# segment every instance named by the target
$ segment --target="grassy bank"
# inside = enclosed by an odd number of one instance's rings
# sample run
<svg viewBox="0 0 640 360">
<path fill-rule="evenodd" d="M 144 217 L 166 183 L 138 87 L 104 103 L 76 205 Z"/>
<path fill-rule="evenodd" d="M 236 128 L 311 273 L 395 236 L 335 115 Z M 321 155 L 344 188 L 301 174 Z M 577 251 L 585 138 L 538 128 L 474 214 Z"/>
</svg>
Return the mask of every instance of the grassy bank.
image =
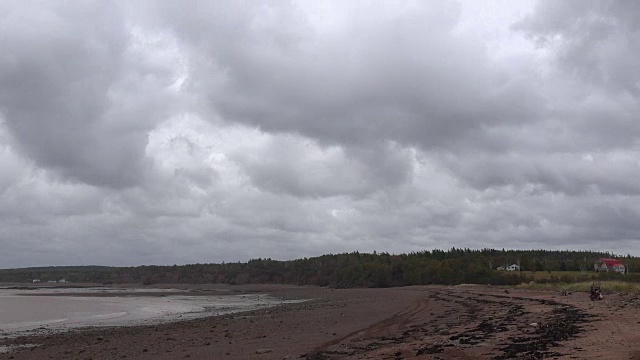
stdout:
<svg viewBox="0 0 640 360">
<path fill-rule="evenodd" d="M 584 282 L 568 283 L 533 283 L 517 285 L 517 288 L 537 290 L 543 290 L 560 291 L 564 289 L 568 291 L 577 292 L 583 291 L 585 292 L 589 291 L 593 281 L 584 281 Z M 621 293 L 640 294 L 640 283 L 636 283 L 620 281 L 601 281 L 600 284 L 604 293 Z"/>
<path fill-rule="evenodd" d="M 525 277 L 534 279 L 535 280 L 543 280 L 555 278 L 568 277 L 581 281 L 592 278 L 598 274 L 591 272 L 571 271 L 522 271 L 518 273 Z"/>
</svg>

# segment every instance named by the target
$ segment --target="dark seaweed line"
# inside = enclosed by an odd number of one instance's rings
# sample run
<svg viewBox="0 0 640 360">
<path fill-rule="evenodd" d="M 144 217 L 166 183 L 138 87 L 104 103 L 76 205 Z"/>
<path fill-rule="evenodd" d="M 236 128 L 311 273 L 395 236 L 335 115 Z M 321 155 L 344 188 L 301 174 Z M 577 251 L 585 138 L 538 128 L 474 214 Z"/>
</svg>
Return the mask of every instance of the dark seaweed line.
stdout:
<svg viewBox="0 0 640 360">
<path fill-rule="evenodd" d="M 456 341 L 461 344 L 468 345 L 475 345 L 482 342 L 487 339 L 493 334 L 508 331 L 508 329 L 505 325 L 515 323 L 517 317 L 525 314 L 524 310 L 522 306 L 508 301 L 499 301 L 486 299 L 477 297 L 475 298 L 461 296 L 450 292 L 446 292 L 447 299 L 441 293 L 433 297 L 443 301 L 447 301 L 454 302 L 463 306 L 470 315 L 470 320 L 476 320 L 478 317 L 479 309 L 483 307 L 479 304 L 497 304 L 502 306 L 503 314 L 493 319 L 482 319 L 480 323 L 473 328 L 449 337 L 449 341 Z M 454 343 L 447 343 L 445 344 L 432 344 L 421 347 L 416 351 L 416 356 L 427 354 L 435 354 L 443 352 L 445 347 L 453 347 Z"/>
<path fill-rule="evenodd" d="M 560 346 L 559 342 L 568 340 L 576 337 L 579 333 L 583 331 L 582 324 L 593 321 L 594 316 L 585 312 L 574 306 L 558 302 L 553 300 L 526 298 L 522 297 L 498 295 L 488 295 L 499 298 L 504 298 L 535 302 L 545 305 L 550 305 L 555 307 L 553 311 L 553 316 L 547 319 L 546 323 L 539 326 L 535 333 L 538 336 L 530 337 L 511 337 L 506 345 L 500 349 L 504 355 L 497 356 L 492 359 L 496 360 L 519 359 L 541 359 L 547 357 L 563 355 L 556 352 L 549 351 L 550 348 Z"/>
</svg>

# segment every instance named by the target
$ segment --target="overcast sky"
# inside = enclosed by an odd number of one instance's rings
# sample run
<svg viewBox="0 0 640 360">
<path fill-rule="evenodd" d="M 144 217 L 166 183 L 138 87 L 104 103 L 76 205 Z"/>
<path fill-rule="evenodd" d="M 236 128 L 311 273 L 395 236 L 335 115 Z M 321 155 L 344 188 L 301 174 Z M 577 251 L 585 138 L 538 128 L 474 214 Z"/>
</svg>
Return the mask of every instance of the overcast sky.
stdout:
<svg viewBox="0 0 640 360">
<path fill-rule="evenodd" d="M 640 2 L 628 1 L 371 1 L 26 1 L 0 0 L 0 268 L 48 265 L 125 265 L 244 261 L 253 258 L 289 259 L 350 251 L 398 253 L 450 247 L 530 249 L 593 249 L 640 256 Z"/>
</svg>

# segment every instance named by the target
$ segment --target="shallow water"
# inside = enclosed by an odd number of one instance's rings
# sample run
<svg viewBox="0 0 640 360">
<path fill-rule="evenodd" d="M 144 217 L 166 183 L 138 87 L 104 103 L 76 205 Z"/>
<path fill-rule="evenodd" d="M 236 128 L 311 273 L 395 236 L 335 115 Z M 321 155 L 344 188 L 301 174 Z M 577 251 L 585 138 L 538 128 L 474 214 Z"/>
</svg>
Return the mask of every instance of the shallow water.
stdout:
<svg viewBox="0 0 640 360">
<path fill-rule="evenodd" d="M 76 327 L 99 326 L 121 326 L 156 323 L 170 321 L 190 319 L 269 307 L 284 303 L 285 301 L 265 295 L 190 296 L 187 292 L 183 295 L 152 296 L 134 295 L 137 289 L 127 289 L 128 296 L 89 297 L 82 294 L 109 291 L 104 289 L 74 289 L 74 295 L 40 296 L 34 295 L 56 292 L 68 293 L 68 289 L 60 290 L 22 290 L 0 289 L 0 331 L 4 337 L 43 330 L 60 331 Z"/>
</svg>

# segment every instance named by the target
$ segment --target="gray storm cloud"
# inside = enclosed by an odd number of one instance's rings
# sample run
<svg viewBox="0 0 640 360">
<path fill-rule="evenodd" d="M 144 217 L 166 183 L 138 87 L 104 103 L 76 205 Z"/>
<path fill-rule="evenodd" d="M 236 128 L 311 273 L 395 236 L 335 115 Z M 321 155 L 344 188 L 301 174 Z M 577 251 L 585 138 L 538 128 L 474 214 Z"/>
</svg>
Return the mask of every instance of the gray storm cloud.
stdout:
<svg viewBox="0 0 640 360">
<path fill-rule="evenodd" d="M 131 264 L 235 261 L 258 257 L 284 259 L 353 250 L 401 252 L 453 246 L 598 249 L 619 252 L 638 252 L 640 148 L 638 124 L 640 73 L 635 63 L 640 33 L 639 6 L 629 1 L 541 1 L 503 4 L 498 11 L 494 2 L 382 2 L 373 6 L 355 2 L 290 3 L 186 2 L 18 2 L 0 1 L 0 245 L 0 267 L 54 264 Z"/>
<path fill-rule="evenodd" d="M 80 4 L 27 2 L 23 4 L 4 2 L 1 20 L 3 36 L 0 41 L 0 110 L 4 115 L 6 125 L 16 141 L 14 145 L 18 150 L 44 168 L 53 170 L 65 179 L 102 186 L 121 187 L 137 184 L 143 172 L 146 132 L 165 116 L 166 102 L 171 100 L 166 89 L 170 84 L 173 64 L 155 64 L 146 58 L 157 54 L 136 49 L 136 40 L 128 27 L 122 8 L 111 2 L 87 3 Z"/>
<path fill-rule="evenodd" d="M 454 33 L 460 11 L 459 6 L 428 2 L 424 4 L 403 7 L 388 3 L 370 13 L 354 8 L 344 9 L 346 20 L 337 24 L 312 24 L 298 6 L 259 6 L 255 9 L 218 3 L 188 8 L 176 18 L 173 8 L 166 9 L 164 25 L 172 24 L 175 35 L 186 40 L 187 47 L 209 60 L 197 68 L 193 88 L 204 92 L 204 102 L 227 121 L 240 122 L 269 131 L 297 133 L 330 144 L 350 145 L 357 144 L 372 145 L 381 141 L 391 140 L 426 148 L 454 148 L 464 143 L 476 143 L 483 134 L 483 127 L 504 123 L 515 124 L 533 119 L 536 109 L 535 95 L 522 81 L 491 63 L 482 45 L 469 35 Z M 199 76 L 206 71 L 209 77 Z"/>
</svg>

